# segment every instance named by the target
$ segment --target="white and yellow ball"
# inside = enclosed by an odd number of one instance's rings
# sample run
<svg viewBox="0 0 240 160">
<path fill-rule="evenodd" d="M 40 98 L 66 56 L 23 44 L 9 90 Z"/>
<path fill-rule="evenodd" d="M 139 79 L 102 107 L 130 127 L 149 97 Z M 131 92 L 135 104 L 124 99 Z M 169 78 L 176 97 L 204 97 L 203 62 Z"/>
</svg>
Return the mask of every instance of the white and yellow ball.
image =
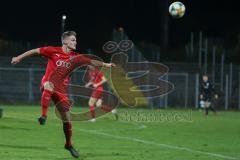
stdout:
<svg viewBox="0 0 240 160">
<path fill-rule="evenodd" d="M 180 18 L 184 16 L 186 10 L 185 5 L 181 2 L 173 2 L 169 7 L 169 12 L 172 17 L 176 18 Z"/>
</svg>

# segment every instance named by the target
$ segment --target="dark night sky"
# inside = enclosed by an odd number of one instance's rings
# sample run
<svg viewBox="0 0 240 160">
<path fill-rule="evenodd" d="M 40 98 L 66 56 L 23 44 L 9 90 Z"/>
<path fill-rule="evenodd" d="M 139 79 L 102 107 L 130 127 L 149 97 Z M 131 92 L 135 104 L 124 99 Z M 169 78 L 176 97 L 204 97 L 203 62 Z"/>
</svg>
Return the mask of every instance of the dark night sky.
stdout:
<svg viewBox="0 0 240 160">
<path fill-rule="evenodd" d="M 161 26 L 161 12 L 160 8 L 162 0 L 154 0 L 144 1 L 136 0 L 108 1 L 104 0 L 100 1 L 94 0 L 83 1 L 79 0 L 73 1 L 62 1 L 52 0 L 47 1 L 43 0 L 39 1 L 15 1 L 10 0 L 6 1 L 1 1 L 0 12 L 1 19 L 0 32 L 0 36 L 9 39 L 35 41 L 54 41 L 58 40 L 60 32 L 61 17 L 62 13 L 67 15 L 66 30 L 76 30 L 78 34 L 78 40 L 80 44 L 85 47 L 97 47 L 102 41 L 109 40 L 113 27 L 123 26 L 130 38 L 136 41 L 144 41 L 159 44 L 161 34 L 160 30 Z M 230 0 L 226 1 L 208 0 L 181 0 L 185 3 L 187 11 L 185 17 L 178 20 L 170 18 L 170 41 L 186 41 L 191 31 L 196 32 L 203 30 L 208 36 L 222 38 L 226 39 L 230 42 L 234 42 L 236 34 L 240 32 L 240 23 L 239 19 L 240 11 L 236 1 Z"/>
</svg>

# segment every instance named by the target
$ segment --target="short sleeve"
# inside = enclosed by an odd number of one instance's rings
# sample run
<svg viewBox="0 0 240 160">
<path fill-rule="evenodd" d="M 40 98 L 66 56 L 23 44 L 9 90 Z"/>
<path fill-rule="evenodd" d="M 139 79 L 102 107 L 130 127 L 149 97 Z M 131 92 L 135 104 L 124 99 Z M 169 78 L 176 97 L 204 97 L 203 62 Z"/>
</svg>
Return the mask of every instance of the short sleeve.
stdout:
<svg viewBox="0 0 240 160">
<path fill-rule="evenodd" d="M 49 46 L 47 47 L 43 47 L 39 48 L 40 52 L 40 55 L 47 57 L 51 57 L 54 52 L 54 47 Z"/>
</svg>

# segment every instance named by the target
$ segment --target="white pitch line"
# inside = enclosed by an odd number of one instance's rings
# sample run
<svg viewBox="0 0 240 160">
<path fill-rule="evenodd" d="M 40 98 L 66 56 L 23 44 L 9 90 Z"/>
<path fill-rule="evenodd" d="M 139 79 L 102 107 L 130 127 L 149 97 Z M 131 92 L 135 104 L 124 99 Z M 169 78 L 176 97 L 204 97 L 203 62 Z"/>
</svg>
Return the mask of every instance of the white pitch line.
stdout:
<svg viewBox="0 0 240 160">
<path fill-rule="evenodd" d="M 198 150 L 190 149 L 192 148 L 182 147 L 171 145 L 159 143 L 154 142 L 141 139 L 131 137 L 127 137 L 115 135 L 112 135 L 104 132 L 100 132 L 96 130 L 88 130 L 76 128 L 73 129 L 77 129 L 83 132 L 91 133 L 94 134 L 101 135 L 114 138 L 117 139 L 122 139 L 137 142 L 146 143 L 144 144 L 149 144 L 157 146 L 159 146 L 171 149 L 186 151 L 193 153 L 197 153 L 214 157 L 223 158 L 221 159 L 235 160 L 239 160 L 239 158 L 238 158 L 227 156 L 220 154 L 208 152 Z M 32 121 L 33 123 L 33 120 L 28 119 L 24 118 L 14 117 L 8 116 L 8 118 L 14 118 L 23 120 Z M 138 127 L 143 129 L 147 127 L 148 126 L 143 125 L 142 126 Z"/>
<path fill-rule="evenodd" d="M 119 121 L 120 123 L 127 124 L 131 124 L 129 125 L 133 124 L 131 125 L 137 125 L 137 128 L 131 129 L 132 130 L 144 129 L 148 127 L 146 125 L 133 122 Z M 124 129 L 127 130 L 129 129 Z"/>
<path fill-rule="evenodd" d="M 190 148 L 184 147 L 182 147 L 171 145 L 159 143 L 154 142 L 141 139 L 130 137 L 121 136 L 108 134 L 108 133 L 96 131 L 97 130 L 93 130 L 77 129 L 83 132 L 92 133 L 92 134 L 101 135 L 114 138 L 116 139 L 120 139 L 132 141 L 137 142 L 141 142 L 141 143 L 153 145 L 167 148 L 172 149 L 185 151 L 193 153 L 199 153 L 197 154 L 207 155 L 212 157 L 216 157 L 224 159 L 233 160 L 239 160 L 239 158 L 238 158 L 227 156 L 220 154 L 208 152 L 204 151 L 196 150 Z"/>
</svg>

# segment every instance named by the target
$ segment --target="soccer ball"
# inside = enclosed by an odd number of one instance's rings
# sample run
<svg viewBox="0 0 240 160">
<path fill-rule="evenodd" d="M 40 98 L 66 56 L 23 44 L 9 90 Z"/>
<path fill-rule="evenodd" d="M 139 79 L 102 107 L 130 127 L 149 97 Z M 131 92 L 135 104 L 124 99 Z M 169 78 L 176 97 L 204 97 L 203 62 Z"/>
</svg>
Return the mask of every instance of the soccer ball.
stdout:
<svg viewBox="0 0 240 160">
<path fill-rule="evenodd" d="M 186 9 L 184 4 L 181 2 L 173 2 L 169 7 L 169 12 L 172 17 L 176 18 L 180 18 L 184 16 L 185 12 Z"/>
</svg>

